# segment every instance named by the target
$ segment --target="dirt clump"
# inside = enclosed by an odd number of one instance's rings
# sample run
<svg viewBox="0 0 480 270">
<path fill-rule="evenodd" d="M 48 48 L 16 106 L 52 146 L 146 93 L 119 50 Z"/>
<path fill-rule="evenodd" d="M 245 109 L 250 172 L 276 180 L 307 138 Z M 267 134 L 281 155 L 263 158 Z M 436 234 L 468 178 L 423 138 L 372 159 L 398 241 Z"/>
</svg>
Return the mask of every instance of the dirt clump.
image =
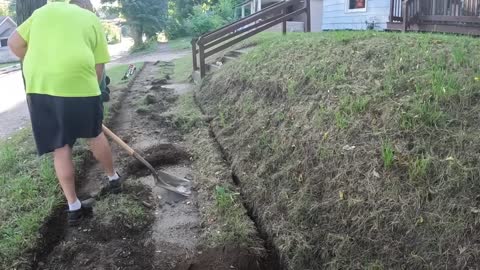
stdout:
<svg viewBox="0 0 480 270">
<path fill-rule="evenodd" d="M 190 156 L 186 149 L 177 144 L 165 143 L 156 143 L 152 145 L 149 145 L 147 149 L 137 149 L 142 156 L 146 160 L 153 166 L 158 166 L 176 164 L 184 160 L 188 160 Z M 146 175 L 139 171 L 142 171 L 147 174 L 145 166 L 146 165 L 135 159 L 128 163 L 126 169 L 127 173 L 131 174 Z"/>
</svg>

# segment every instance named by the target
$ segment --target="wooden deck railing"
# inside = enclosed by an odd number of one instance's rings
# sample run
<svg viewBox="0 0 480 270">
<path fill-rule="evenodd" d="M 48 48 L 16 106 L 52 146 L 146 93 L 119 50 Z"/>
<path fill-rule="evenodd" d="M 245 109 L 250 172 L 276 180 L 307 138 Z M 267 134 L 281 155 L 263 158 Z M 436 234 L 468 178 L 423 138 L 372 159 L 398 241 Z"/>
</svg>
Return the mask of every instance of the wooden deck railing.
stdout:
<svg viewBox="0 0 480 270">
<path fill-rule="evenodd" d="M 391 0 L 390 13 L 390 23 L 402 23 L 405 31 L 412 25 L 417 24 L 434 24 L 439 25 L 462 26 L 468 27 L 475 26 L 480 26 L 480 0 Z"/>
<path fill-rule="evenodd" d="M 192 42 L 193 67 L 194 71 L 200 70 L 200 76 L 203 78 L 206 74 L 207 69 L 206 58 L 226 49 L 246 39 L 282 23 L 283 33 L 287 32 L 287 21 L 296 17 L 302 14 L 306 14 L 307 19 L 305 31 L 310 32 L 311 28 L 310 9 L 310 0 L 287 0 L 275 4 L 256 13 L 250 15 L 238 21 L 234 22 L 214 31 L 204 34 L 197 39 L 193 39 Z"/>
</svg>

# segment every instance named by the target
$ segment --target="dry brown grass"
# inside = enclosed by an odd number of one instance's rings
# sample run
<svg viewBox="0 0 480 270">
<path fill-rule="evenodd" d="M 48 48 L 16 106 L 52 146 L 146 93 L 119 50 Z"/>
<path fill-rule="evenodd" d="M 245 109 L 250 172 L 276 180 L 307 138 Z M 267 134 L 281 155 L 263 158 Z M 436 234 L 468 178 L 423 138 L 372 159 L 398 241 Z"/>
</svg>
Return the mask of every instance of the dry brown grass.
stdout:
<svg viewBox="0 0 480 270">
<path fill-rule="evenodd" d="M 425 269 L 477 267 L 480 262 L 480 171 L 479 167 L 480 139 L 480 83 L 474 79 L 480 72 L 480 41 L 474 38 L 425 34 L 403 34 L 360 32 L 335 32 L 323 34 L 291 34 L 263 42 L 252 52 L 207 78 L 198 92 L 199 101 L 208 114 L 215 115 L 212 125 L 221 143 L 232 157 L 233 166 L 242 183 L 242 188 L 290 269 Z"/>
</svg>

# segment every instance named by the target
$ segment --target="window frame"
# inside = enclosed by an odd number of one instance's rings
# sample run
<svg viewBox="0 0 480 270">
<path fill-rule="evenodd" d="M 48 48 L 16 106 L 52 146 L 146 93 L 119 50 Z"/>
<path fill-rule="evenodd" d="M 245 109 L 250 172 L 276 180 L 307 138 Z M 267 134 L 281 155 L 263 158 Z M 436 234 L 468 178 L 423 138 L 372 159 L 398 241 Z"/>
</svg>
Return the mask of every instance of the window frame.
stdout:
<svg viewBox="0 0 480 270">
<path fill-rule="evenodd" d="M 360 9 L 361 8 L 355 9 L 350 9 L 350 1 L 352 0 L 346 0 L 345 3 L 345 13 L 363 13 L 367 12 L 368 4 L 368 0 L 365 0 L 365 7 Z"/>
<path fill-rule="evenodd" d="M 8 47 L 8 38 L 0 38 L 0 48 L 3 48 Z M 2 42 L 5 41 L 5 46 L 2 45 Z"/>
</svg>

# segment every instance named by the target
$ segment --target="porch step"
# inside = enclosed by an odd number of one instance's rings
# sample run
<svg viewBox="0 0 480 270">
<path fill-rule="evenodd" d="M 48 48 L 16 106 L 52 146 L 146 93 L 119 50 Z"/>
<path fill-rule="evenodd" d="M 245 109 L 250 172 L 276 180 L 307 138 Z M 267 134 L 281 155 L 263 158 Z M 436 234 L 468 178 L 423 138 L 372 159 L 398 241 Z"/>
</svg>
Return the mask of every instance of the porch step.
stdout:
<svg viewBox="0 0 480 270">
<path fill-rule="evenodd" d="M 232 57 L 234 56 L 226 56 L 222 58 L 222 62 L 225 63 L 235 60 L 239 57 L 238 56 Z"/>
<path fill-rule="evenodd" d="M 236 60 L 243 55 L 249 52 L 249 51 L 254 48 L 243 48 L 245 49 L 241 49 L 230 51 L 224 54 L 224 56 L 214 63 L 211 63 L 207 64 L 207 73 L 215 72 L 221 69 L 226 62 L 231 62 Z M 192 75 L 193 81 L 198 85 L 201 81 L 200 70 L 195 70 Z"/>
<path fill-rule="evenodd" d="M 217 64 L 208 64 L 207 68 L 209 70 L 207 71 L 213 72 L 219 70 L 221 67 L 221 65 Z"/>
<path fill-rule="evenodd" d="M 238 57 L 244 54 L 245 54 L 245 52 L 238 50 L 233 50 L 235 51 L 230 51 L 225 54 L 226 57 Z"/>
</svg>

